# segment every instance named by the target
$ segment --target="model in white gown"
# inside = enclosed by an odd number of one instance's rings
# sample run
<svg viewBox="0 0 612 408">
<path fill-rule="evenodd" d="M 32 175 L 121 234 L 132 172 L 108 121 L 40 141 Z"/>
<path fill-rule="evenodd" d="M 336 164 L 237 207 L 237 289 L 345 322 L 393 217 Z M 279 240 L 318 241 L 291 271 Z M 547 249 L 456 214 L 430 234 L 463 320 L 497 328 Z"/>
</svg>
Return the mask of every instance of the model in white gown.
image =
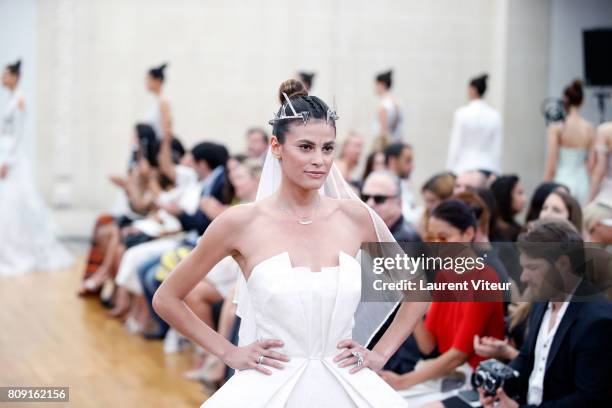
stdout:
<svg viewBox="0 0 612 408">
<path fill-rule="evenodd" d="M 349 254 L 339 251 L 339 266 L 326 267 L 317 272 L 305 267 L 291 265 L 289 252 L 284 252 L 266 259 L 255 266 L 247 282 L 257 338 L 276 338 L 284 340 L 284 347 L 275 350 L 288 356 L 291 360 L 281 369 L 270 368 L 274 373 L 269 376 L 252 369 L 239 371 L 201 406 L 208 408 L 259 407 L 263 408 L 298 407 L 340 408 L 349 407 L 379 407 L 383 408 L 406 407 L 406 401 L 369 367 L 349 375 L 352 366 L 341 368 L 332 359 L 342 351 L 336 347 L 339 341 L 351 338 L 355 313 L 360 301 L 361 289 L 361 264 Z"/>
<path fill-rule="evenodd" d="M 289 407 L 296 408 L 319 407 L 404 407 L 407 403 L 374 371 L 382 368 L 387 358 L 406 338 L 423 315 L 426 305 L 418 302 L 405 302 L 401 304 L 389 329 L 372 350 L 365 349 L 397 306 L 397 300 L 384 298 L 367 302 L 361 299 L 362 277 L 361 259 L 368 265 L 369 251 L 357 259 L 341 250 L 348 247 L 355 248 L 364 242 L 385 242 L 390 247 L 399 248 L 384 221 L 356 195 L 333 161 L 333 150 L 325 148 L 335 137 L 335 125 L 338 115 L 318 98 L 304 95 L 302 83 L 291 79 L 280 86 L 281 107 L 273 120 L 273 134 L 261 175 L 255 203 L 234 207 L 213 221 L 194 250 L 175 268 L 154 295 L 153 305 L 158 314 L 179 331 L 222 358 L 227 365 L 240 370 L 204 403 L 202 407 Z M 235 299 L 236 313 L 240 318 L 239 343 L 236 348 L 200 320 L 181 302 L 195 284 L 225 256 L 234 255 L 234 249 L 247 254 L 246 263 L 265 246 L 277 248 L 260 261 L 238 275 Z M 315 211 L 321 203 L 325 211 L 365 211 L 351 224 L 333 216 L 340 224 L 330 225 L 332 215 L 325 215 L 325 225 L 317 218 L 294 214 L 282 205 L 283 188 L 295 188 L 282 166 L 298 166 L 294 156 L 277 157 L 285 131 L 282 124 L 295 122 L 289 144 L 307 137 L 317 146 L 299 153 L 314 166 L 325 170 L 325 180 L 306 183 Z M 307 266 L 321 254 L 324 245 L 335 245 L 330 254 L 338 254 L 337 261 L 323 262 L 324 267 L 314 270 Z M 286 218 L 268 215 L 268 208 L 287 210 L 293 228 L 285 223 Z M 247 242 L 235 246 L 233 237 L 241 235 Z M 296 266 L 291 259 L 310 259 Z M 317 222 L 308 235 L 308 224 Z M 356 236 L 339 228 L 351 228 Z"/>
<path fill-rule="evenodd" d="M 23 145 L 25 112 L 23 97 L 18 88 L 12 92 L 8 105 L 3 113 L 0 132 L 0 165 L 8 165 L 8 172 L 5 178 L 0 178 L 0 276 L 21 274 L 34 271 L 52 270 L 71 266 L 74 257 L 56 240 L 55 229 L 49 210 L 35 188 L 28 161 L 22 150 Z"/>
</svg>

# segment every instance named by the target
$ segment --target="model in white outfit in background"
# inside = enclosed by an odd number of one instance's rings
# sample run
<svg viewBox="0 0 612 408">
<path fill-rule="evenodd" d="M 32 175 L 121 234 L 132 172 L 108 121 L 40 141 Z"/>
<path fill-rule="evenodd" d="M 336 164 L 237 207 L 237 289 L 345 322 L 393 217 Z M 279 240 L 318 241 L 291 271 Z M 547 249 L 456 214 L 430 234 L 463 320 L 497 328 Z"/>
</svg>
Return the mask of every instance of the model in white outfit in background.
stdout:
<svg viewBox="0 0 612 408">
<path fill-rule="evenodd" d="M 162 318 L 197 344 L 218 356 L 229 366 L 239 371 L 204 403 L 203 407 L 334 407 L 406 407 L 404 399 L 376 374 L 411 332 L 425 311 L 426 303 L 402 303 L 392 324 L 372 350 L 363 347 L 383 323 L 395 305 L 360 302 L 361 266 L 355 255 L 363 242 L 395 241 L 383 221 L 356 196 L 333 163 L 337 115 L 319 98 L 308 95 L 300 81 L 288 80 L 281 85 L 281 108 L 273 121 L 273 135 L 259 185 L 256 202 L 232 207 L 215 219 L 205 232 L 196 248 L 176 267 L 154 295 L 153 306 Z M 186 295 L 220 261 L 228 255 L 232 255 L 241 268 L 236 295 L 237 313 L 241 318 L 239 346 L 235 346 L 199 319 L 183 302 Z M 378 313 L 368 306 L 385 308 Z"/>
<path fill-rule="evenodd" d="M 582 84 L 580 80 L 575 80 L 565 88 L 562 97 L 567 114 L 563 121 L 550 124 L 548 128 L 548 147 L 544 181 L 554 181 L 568 187 L 571 195 L 582 205 L 586 203 L 589 195 L 590 176 L 595 166 L 596 155 L 595 150 L 596 139 L 594 126 L 580 115 L 580 108 L 583 102 L 583 95 Z"/>
<path fill-rule="evenodd" d="M 0 276 L 15 275 L 36 271 L 52 270 L 68 267 L 73 263 L 73 258 L 57 240 L 50 212 L 35 187 L 29 163 L 23 151 L 26 104 L 18 85 L 21 72 L 21 61 L 17 62 L 6 67 L 2 75 L 2 84 L 11 94 L 9 101 L 2 114 L 0 133 Z"/>
<path fill-rule="evenodd" d="M 482 99 L 486 91 L 488 78 L 486 74 L 471 80 L 468 86 L 468 97 L 470 101 L 467 105 L 456 110 L 454 117 L 447 159 L 447 169 L 457 174 L 472 170 L 484 170 L 495 173 L 500 173 L 502 157 L 501 152 L 503 142 L 502 129 L 502 122 L 500 114 Z"/>
<path fill-rule="evenodd" d="M 161 140 L 165 134 L 172 134 L 172 129 L 170 103 L 163 93 L 163 87 L 165 79 L 165 70 L 168 64 L 165 63 L 157 67 L 151 68 L 148 72 L 146 79 L 146 84 L 147 90 L 153 94 L 154 100 L 149 111 L 143 122 L 150 125 L 155 131 L 157 139 Z"/>
<path fill-rule="evenodd" d="M 398 102 L 391 92 L 393 84 L 393 71 L 391 70 L 378 74 L 375 79 L 375 92 L 379 98 L 379 105 L 375 122 L 374 123 L 374 133 L 375 137 L 374 146 L 376 149 L 380 149 L 389 144 L 403 142 L 403 136 L 402 131 L 403 123 L 403 119 Z"/>
<path fill-rule="evenodd" d="M 597 129 L 596 146 L 595 144 L 596 157 L 591 186 L 589 201 L 599 201 L 612 202 L 612 122 L 607 122 L 600 125 Z"/>
</svg>

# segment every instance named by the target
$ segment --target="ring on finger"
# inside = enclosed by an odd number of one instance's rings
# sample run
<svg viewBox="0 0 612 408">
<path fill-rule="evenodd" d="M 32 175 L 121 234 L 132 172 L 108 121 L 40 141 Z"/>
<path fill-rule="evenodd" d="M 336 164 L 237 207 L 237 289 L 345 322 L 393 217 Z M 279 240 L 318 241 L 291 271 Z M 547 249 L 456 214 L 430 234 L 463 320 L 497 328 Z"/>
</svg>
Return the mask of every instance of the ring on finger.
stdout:
<svg viewBox="0 0 612 408">
<path fill-rule="evenodd" d="M 264 355 L 260 354 L 257 359 L 257 365 L 258 367 L 262 365 L 264 357 Z"/>
<path fill-rule="evenodd" d="M 360 367 L 363 365 L 364 360 L 363 355 L 358 351 L 354 350 L 350 352 L 353 356 L 357 358 L 357 366 Z"/>
</svg>

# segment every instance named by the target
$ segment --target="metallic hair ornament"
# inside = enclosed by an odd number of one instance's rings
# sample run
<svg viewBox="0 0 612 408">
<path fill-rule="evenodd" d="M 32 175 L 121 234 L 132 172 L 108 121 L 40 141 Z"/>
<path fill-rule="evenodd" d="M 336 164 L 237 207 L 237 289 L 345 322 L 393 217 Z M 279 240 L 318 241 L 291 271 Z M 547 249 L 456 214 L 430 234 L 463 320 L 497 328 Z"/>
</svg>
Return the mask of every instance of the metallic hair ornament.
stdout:
<svg viewBox="0 0 612 408">
<path fill-rule="evenodd" d="M 301 119 L 305 126 L 310 118 L 310 112 L 306 111 L 297 112 L 292 104 L 290 99 L 284 91 L 282 94 L 287 103 L 283 104 L 280 110 L 280 114 L 274 114 L 274 118 L 268 121 L 269 125 L 274 125 L 278 121 L 292 119 Z M 335 107 L 335 97 L 334 100 L 334 110 L 328 108 L 326 118 L 326 122 L 329 123 L 330 119 L 335 121 L 339 119 L 339 115 L 337 115 Z M 286 109 L 288 105 L 291 110 L 292 115 L 287 115 Z"/>
<path fill-rule="evenodd" d="M 333 99 L 333 109 L 329 109 L 328 107 L 326 121 L 328 124 L 331 118 L 334 122 L 339 119 L 339 115 L 337 115 L 336 110 L 335 96 Z"/>
</svg>

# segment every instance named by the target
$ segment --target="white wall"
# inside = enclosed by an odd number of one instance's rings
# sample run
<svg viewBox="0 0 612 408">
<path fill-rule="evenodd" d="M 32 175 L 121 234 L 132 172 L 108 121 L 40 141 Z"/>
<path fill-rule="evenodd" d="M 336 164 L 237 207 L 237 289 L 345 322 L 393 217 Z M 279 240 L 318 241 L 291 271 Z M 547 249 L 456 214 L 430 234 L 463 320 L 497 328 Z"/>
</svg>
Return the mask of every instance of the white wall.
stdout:
<svg viewBox="0 0 612 408">
<path fill-rule="evenodd" d="M 612 1 L 608 0 L 552 0 L 551 9 L 551 22 L 550 26 L 551 34 L 550 59 L 551 63 L 548 90 L 550 95 L 559 97 L 562 93 L 565 86 L 575 78 L 584 78 L 582 30 L 591 28 L 612 27 Z M 582 112 L 585 117 L 595 123 L 599 123 L 600 116 L 596 100 L 593 94 L 594 89 L 588 88 L 585 94 L 585 100 Z M 606 120 L 612 120 L 612 100 L 607 99 Z"/>
<path fill-rule="evenodd" d="M 544 168 L 545 137 L 544 120 L 540 113 L 540 104 L 547 94 L 547 81 L 549 73 L 550 15 L 550 3 L 546 0 L 507 0 L 506 31 L 504 61 L 503 115 L 504 125 L 504 172 L 519 174 L 526 189 L 528 196 L 542 179 Z"/>
<path fill-rule="evenodd" d="M 517 170 L 533 185 L 541 173 L 541 156 L 545 148 L 540 136 L 543 126 L 538 110 L 539 101 L 547 94 L 550 26 L 549 1 L 512 0 L 418 1 L 313 0 L 299 5 L 279 0 L 231 0 L 222 3 L 198 0 L 167 1 L 157 0 L 38 0 L 37 5 L 38 22 L 25 19 L 21 26 L 35 27 L 38 64 L 36 81 L 29 79 L 37 91 L 39 172 L 41 188 L 47 200 L 76 208 L 102 210 L 112 205 L 115 189 L 106 180 L 108 173 L 124 171 L 132 125 L 145 115 L 151 101 L 144 88 L 144 75 L 150 66 L 169 60 L 167 93 L 172 102 L 176 133 L 189 145 L 203 138 L 225 142 L 233 153 L 242 150 L 244 129 L 254 125 L 264 126 L 277 107 L 276 94 L 278 84 L 301 68 L 317 71 L 314 93 L 329 101 L 335 96 L 340 116 L 339 133 L 341 140 L 351 128 L 370 136 L 377 102 L 372 90 L 374 73 L 392 66 L 396 72 L 394 91 L 404 106 L 406 137 L 416 150 L 415 186 L 444 166 L 453 110 L 465 103 L 467 78 L 485 71 L 490 73 L 489 103 L 501 111 L 505 119 L 505 170 Z M 2 6 L 15 9 L 24 2 L 3 0 Z"/>
</svg>

